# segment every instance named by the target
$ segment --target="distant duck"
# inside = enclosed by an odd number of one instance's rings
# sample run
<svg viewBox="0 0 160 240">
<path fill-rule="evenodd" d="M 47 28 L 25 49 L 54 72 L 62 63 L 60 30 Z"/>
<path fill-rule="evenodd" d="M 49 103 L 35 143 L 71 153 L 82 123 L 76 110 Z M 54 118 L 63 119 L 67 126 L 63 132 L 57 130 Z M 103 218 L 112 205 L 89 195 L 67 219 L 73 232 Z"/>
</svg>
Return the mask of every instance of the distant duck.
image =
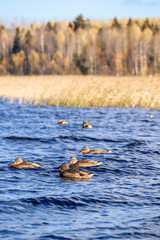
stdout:
<svg viewBox="0 0 160 240">
<path fill-rule="evenodd" d="M 86 120 L 84 120 L 83 124 L 83 128 L 92 128 L 92 126 L 90 122 Z"/>
<path fill-rule="evenodd" d="M 20 158 L 16 158 L 14 162 L 15 163 L 13 163 L 10 165 L 16 168 L 21 168 L 32 167 L 30 168 L 37 167 L 44 167 L 41 165 L 33 162 L 25 161 L 24 161 Z"/>
<path fill-rule="evenodd" d="M 80 160 L 78 161 L 76 157 L 72 157 L 69 162 L 70 166 L 73 167 L 87 167 L 100 165 L 102 162 L 98 162 L 93 160 L 85 160 L 87 159 Z"/>
<path fill-rule="evenodd" d="M 86 147 L 83 147 L 81 151 L 78 153 L 82 153 L 83 151 L 83 154 L 87 154 L 98 153 L 107 153 L 112 152 L 110 150 L 102 149 L 91 149 L 90 151 L 89 147 L 85 146 Z"/>
<path fill-rule="evenodd" d="M 58 121 L 58 124 L 62 125 L 63 124 L 68 124 L 68 121 L 61 119 Z"/>
<path fill-rule="evenodd" d="M 80 169 L 76 168 L 71 168 L 70 170 L 69 165 L 69 163 L 63 163 L 57 170 L 57 171 L 60 170 L 60 177 L 67 179 L 72 179 L 87 180 L 91 179 L 91 178 L 94 174 L 95 173 L 91 173 L 85 170 Z"/>
<path fill-rule="evenodd" d="M 151 114 L 150 113 L 150 118 L 155 118 L 155 116 Z"/>
</svg>

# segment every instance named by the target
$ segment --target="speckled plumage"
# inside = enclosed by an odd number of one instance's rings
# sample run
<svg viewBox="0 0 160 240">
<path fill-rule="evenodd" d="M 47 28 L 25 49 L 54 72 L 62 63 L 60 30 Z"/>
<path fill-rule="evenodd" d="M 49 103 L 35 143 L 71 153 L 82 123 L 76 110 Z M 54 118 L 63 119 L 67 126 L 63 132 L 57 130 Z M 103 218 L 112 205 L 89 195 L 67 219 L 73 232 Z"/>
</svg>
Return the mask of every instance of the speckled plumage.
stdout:
<svg viewBox="0 0 160 240">
<path fill-rule="evenodd" d="M 93 160 L 81 159 L 83 160 L 77 160 L 77 158 L 76 157 L 72 157 L 69 162 L 70 166 L 75 167 L 87 167 L 100 165 L 102 162 L 98 162 Z"/>
<path fill-rule="evenodd" d="M 83 151 L 83 154 L 87 154 L 98 153 L 107 153 L 112 152 L 110 150 L 102 149 L 91 149 L 90 151 L 89 147 L 85 146 L 86 147 L 83 147 L 81 151 L 78 153 L 82 153 Z"/>
<path fill-rule="evenodd" d="M 88 171 L 76 168 L 72 168 L 70 169 L 68 165 L 68 163 L 64 163 L 56 170 L 62 170 L 60 171 L 60 175 L 62 178 L 75 179 L 79 179 L 84 180 L 91 179 L 91 177 L 95 174 L 88 172 Z"/>
<path fill-rule="evenodd" d="M 24 161 L 20 158 L 16 158 L 14 162 L 14 163 L 11 164 L 12 167 L 18 168 L 22 168 L 31 167 L 31 168 L 36 167 L 44 167 L 41 165 L 33 162 L 25 161 Z"/>
</svg>

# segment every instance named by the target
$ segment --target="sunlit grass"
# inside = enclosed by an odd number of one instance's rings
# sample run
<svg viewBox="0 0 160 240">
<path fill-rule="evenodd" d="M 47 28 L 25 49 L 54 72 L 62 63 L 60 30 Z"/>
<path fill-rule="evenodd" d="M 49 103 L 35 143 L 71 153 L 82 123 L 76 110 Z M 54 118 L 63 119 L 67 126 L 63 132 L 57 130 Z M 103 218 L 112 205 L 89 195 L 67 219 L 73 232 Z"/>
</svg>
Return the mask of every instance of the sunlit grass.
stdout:
<svg viewBox="0 0 160 240">
<path fill-rule="evenodd" d="M 128 76 L 124 77 L 92 76 L 23 76 L 6 76 L 0 77 L 0 96 L 5 98 L 9 98 L 11 103 L 18 98 L 20 103 L 28 103 L 36 105 L 46 104 L 49 105 L 82 106 L 84 107 L 91 106 L 114 106 L 137 107 L 160 108 L 160 77 L 132 77 Z"/>
</svg>

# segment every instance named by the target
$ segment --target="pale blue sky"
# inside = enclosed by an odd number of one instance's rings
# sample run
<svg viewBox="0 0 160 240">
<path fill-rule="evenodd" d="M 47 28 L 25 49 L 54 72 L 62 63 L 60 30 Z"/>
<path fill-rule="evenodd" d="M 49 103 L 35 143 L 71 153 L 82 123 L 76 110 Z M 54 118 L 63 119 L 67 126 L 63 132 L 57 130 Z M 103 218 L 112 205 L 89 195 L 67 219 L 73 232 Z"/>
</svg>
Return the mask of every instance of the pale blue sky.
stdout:
<svg viewBox="0 0 160 240">
<path fill-rule="evenodd" d="M 137 17 L 145 18 L 146 17 L 160 17 L 160 0 L 78 0 L 18 0 L 0 0 L 0 20 L 6 21 L 8 19 L 9 22 L 17 20 L 19 22 L 22 18 L 30 22 L 35 21 L 47 21 L 58 20 L 56 21 L 65 20 L 72 21 L 77 15 L 82 14 L 85 19 L 95 19 L 99 20 L 102 19 L 107 20 L 114 17 L 120 18 L 125 17 L 129 18 L 130 17 L 136 18 Z"/>
</svg>

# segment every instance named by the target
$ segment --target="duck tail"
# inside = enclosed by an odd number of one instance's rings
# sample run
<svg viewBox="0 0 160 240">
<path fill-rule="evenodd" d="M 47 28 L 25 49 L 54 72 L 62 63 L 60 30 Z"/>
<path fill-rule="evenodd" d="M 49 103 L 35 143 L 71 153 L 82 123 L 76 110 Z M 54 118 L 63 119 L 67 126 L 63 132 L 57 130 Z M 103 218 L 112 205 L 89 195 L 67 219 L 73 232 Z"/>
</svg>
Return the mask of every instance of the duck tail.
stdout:
<svg viewBox="0 0 160 240">
<path fill-rule="evenodd" d="M 98 162 L 97 165 L 103 164 L 102 163 L 102 162 Z"/>
<path fill-rule="evenodd" d="M 89 177 L 91 177 L 95 174 L 93 173 L 89 175 L 91 176 Z"/>
</svg>

